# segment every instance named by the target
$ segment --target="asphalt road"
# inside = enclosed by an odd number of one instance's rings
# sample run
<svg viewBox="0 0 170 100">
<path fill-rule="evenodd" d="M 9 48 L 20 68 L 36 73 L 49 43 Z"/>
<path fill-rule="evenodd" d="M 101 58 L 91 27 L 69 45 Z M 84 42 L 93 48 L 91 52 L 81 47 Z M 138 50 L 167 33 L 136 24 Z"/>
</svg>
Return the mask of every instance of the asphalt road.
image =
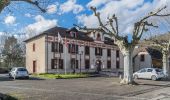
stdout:
<svg viewBox="0 0 170 100">
<path fill-rule="evenodd" d="M 20 99 L 25 100 L 170 100 L 170 81 L 161 81 L 141 80 L 136 80 L 136 82 L 140 85 L 133 85 L 135 86 L 129 85 L 120 85 L 119 83 L 119 79 L 114 77 L 110 78 L 103 77 L 93 78 L 89 78 L 69 79 L 53 79 L 45 80 L 41 79 L 31 78 L 28 80 L 14 80 L 10 79 L 5 75 L 0 74 L 0 93 L 2 93 L 14 95 L 19 97 Z"/>
</svg>

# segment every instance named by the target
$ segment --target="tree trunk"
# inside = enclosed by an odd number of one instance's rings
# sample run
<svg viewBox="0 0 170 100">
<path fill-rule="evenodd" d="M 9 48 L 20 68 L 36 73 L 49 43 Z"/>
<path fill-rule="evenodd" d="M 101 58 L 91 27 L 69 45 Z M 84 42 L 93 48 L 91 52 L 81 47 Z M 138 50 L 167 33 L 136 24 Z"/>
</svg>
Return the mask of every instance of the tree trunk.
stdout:
<svg viewBox="0 0 170 100">
<path fill-rule="evenodd" d="M 123 52 L 124 62 L 124 76 L 122 81 L 120 82 L 123 84 L 133 84 L 134 83 L 133 76 L 133 66 L 132 62 L 133 64 L 132 59 L 132 54 L 133 50 L 129 49 L 131 50 L 126 50 Z"/>
<path fill-rule="evenodd" d="M 162 57 L 163 66 L 163 70 L 165 76 L 166 74 L 166 77 L 169 77 L 169 65 L 168 54 L 164 53 L 163 54 L 163 59 Z"/>
</svg>

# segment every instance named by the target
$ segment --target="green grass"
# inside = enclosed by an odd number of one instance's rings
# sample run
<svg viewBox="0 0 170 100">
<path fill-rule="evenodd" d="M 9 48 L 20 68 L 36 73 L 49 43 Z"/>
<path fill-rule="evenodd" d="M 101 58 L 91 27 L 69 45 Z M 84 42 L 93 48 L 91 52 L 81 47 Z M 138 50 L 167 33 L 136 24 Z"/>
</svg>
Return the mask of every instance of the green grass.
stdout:
<svg viewBox="0 0 170 100">
<path fill-rule="evenodd" d="M 88 74 L 49 74 L 45 73 L 43 74 L 33 74 L 32 76 L 41 78 L 50 79 L 65 79 L 78 78 L 82 78 L 89 77 Z"/>
</svg>

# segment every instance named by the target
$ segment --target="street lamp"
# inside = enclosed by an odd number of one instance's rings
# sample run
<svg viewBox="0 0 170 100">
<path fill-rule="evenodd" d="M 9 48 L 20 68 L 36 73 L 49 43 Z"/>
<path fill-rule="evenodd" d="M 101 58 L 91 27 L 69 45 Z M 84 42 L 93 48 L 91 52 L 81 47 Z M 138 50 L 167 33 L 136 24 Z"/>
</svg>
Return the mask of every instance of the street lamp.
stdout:
<svg viewBox="0 0 170 100">
<path fill-rule="evenodd" d="M 79 51 L 80 59 L 80 74 L 81 72 L 81 55 L 83 55 L 83 51 Z"/>
</svg>

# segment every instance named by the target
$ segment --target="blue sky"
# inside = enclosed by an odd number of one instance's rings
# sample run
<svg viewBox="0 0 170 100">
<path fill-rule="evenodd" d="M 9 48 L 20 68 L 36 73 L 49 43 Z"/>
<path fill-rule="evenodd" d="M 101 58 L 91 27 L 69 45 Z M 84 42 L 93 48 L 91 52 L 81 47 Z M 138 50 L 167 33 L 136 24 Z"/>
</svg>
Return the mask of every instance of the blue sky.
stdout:
<svg viewBox="0 0 170 100">
<path fill-rule="evenodd" d="M 105 21 L 106 17 L 111 15 L 114 13 L 118 16 L 120 27 L 120 32 L 123 34 L 131 34 L 133 29 L 133 24 L 143 16 L 147 14 L 148 12 L 165 5 L 170 3 L 169 0 L 50 0 L 50 3 L 46 4 L 42 7 L 44 7 L 49 10 L 48 11 L 47 13 L 42 13 L 35 7 L 31 7 L 33 6 L 23 2 L 17 2 L 19 3 L 14 2 L 8 7 L 4 9 L 1 13 L 0 18 L 0 33 L 6 31 L 4 32 L 8 32 L 11 34 L 16 34 L 24 32 L 29 34 L 30 30 L 31 30 L 32 35 L 40 33 L 40 32 L 55 26 L 59 26 L 69 28 L 73 27 L 73 24 L 85 25 L 86 26 L 92 27 L 96 27 L 98 23 L 94 16 L 93 16 L 91 11 L 89 10 L 89 6 L 96 6 L 101 13 L 101 17 L 103 18 L 103 21 Z M 159 32 L 166 32 L 168 30 L 166 29 L 162 29 L 165 27 L 162 27 L 159 31 Z M 152 30 L 152 32 L 158 32 L 158 31 L 159 30 Z M 152 20 L 156 23 L 159 23 L 154 20 L 153 18 Z"/>
</svg>

